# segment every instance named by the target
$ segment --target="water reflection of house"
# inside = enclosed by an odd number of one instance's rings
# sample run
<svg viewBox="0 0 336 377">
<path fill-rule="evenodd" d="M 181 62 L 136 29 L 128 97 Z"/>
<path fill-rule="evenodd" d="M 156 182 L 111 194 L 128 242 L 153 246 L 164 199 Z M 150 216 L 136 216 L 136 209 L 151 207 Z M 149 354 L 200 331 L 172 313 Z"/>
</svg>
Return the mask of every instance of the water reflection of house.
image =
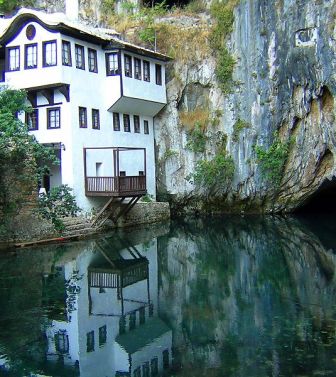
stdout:
<svg viewBox="0 0 336 377">
<path fill-rule="evenodd" d="M 48 343 L 48 361 L 61 361 L 68 365 L 79 366 L 80 376 L 153 376 L 158 375 L 171 364 L 172 332 L 157 315 L 158 280 L 156 239 L 146 245 L 128 246 L 116 251 L 108 241 L 97 241 L 94 248 L 85 251 L 72 261 L 59 268 L 59 273 L 63 275 L 66 288 L 66 318 L 54 317 L 47 331 Z"/>
</svg>

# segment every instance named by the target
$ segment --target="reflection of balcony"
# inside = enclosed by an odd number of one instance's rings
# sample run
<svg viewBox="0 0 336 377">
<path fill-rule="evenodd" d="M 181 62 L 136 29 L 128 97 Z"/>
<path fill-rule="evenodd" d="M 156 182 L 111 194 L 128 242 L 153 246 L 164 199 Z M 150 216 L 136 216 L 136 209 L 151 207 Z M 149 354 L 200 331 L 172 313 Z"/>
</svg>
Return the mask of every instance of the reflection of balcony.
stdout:
<svg viewBox="0 0 336 377">
<path fill-rule="evenodd" d="M 145 195 L 147 191 L 146 190 L 146 176 L 125 176 L 121 177 L 86 177 L 85 188 L 86 186 L 86 196 L 130 196 Z"/>
</svg>

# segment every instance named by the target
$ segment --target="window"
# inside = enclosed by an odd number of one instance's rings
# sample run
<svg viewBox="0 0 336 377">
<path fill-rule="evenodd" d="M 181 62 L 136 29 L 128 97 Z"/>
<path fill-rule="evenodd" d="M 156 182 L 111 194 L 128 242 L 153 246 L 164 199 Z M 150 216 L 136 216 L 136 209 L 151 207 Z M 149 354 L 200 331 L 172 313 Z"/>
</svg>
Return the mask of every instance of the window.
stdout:
<svg viewBox="0 0 336 377">
<path fill-rule="evenodd" d="M 20 68 L 20 49 L 17 45 L 17 47 L 14 47 L 8 48 L 7 56 L 8 62 L 8 71 L 18 71 Z"/>
<path fill-rule="evenodd" d="M 158 358 L 153 358 L 151 361 L 151 376 L 154 377 L 158 375 Z"/>
<path fill-rule="evenodd" d="M 31 112 L 26 112 L 25 117 L 25 122 L 28 126 L 28 129 L 29 131 L 38 130 L 38 109 L 35 109 Z"/>
<path fill-rule="evenodd" d="M 94 351 L 94 331 L 90 331 L 92 332 L 87 333 L 87 352 L 91 352 Z"/>
<path fill-rule="evenodd" d="M 56 66 L 57 64 L 57 48 L 56 41 L 49 41 L 47 42 L 43 42 L 43 66 L 45 67 L 52 66 Z"/>
<path fill-rule="evenodd" d="M 151 304 L 149 306 L 149 317 L 152 317 L 154 313 L 154 306 L 155 305 Z"/>
<path fill-rule="evenodd" d="M 105 325 L 101 327 L 99 327 L 99 346 L 101 346 L 106 343 L 107 336 L 107 332 L 106 325 Z"/>
<path fill-rule="evenodd" d="M 27 39 L 32 40 L 33 40 L 36 34 L 36 30 L 34 26 L 35 25 L 28 25 L 26 29 L 26 35 Z"/>
<path fill-rule="evenodd" d="M 144 176 L 144 171 L 138 171 L 138 175 L 140 176 Z M 140 322 L 141 324 L 141 319 L 142 311 L 140 308 Z"/>
<path fill-rule="evenodd" d="M 92 109 L 92 128 L 95 129 L 100 129 L 100 125 L 99 110 L 97 109 Z"/>
<path fill-rule="evenodd" d="M 129 315 L 129 330 L 131 330 L 135 329 L 136 325 L 136 314 L 137 313 L 133 312 Z"/>
<path fill-rule="evenodd" d="M 126 132 L 130 132 L 130 116 L 128 114 L 124 114 L 123 117 L 124 131 Z"/>
<path fill-rule="evenodd" d="M 144 134 L 149 134 L 149 124 L 148 120 L 144 120 Z"/>
<path fill-rule="evenodd" d="M 47 128 L 50 129 L 55 129 L 60 128 L 61 124 L 60 123 L 60 108 L 58 107 L 56 108 L 48 108 L 47 111 Z"/>
<path fill-rule="evenodd" d="M 88 63 L 89 71 L 97 73 L 98 72 L 97 57 L 97 51 L 89 48 L 88 51 Z"/>
<path fill-rule="evenodd" d="M 149 377 L 149 362 L 145 362 L 142 367 L 142 377 Z"/>
<path fill-rule="evenodd" d="M 119 54 L 116 52 L 112 53 L 110 53 L 105 55 L 106 57 L 106 75 L 108 76 L 113 75 L 117 75 L 120 73 L 119 70 Z"/>
<path fill-rule="evenodd" d="M 132 57 L 128 55 L 125 55 L 124 58 L 124 62 L 125 68 L 124 66 L 125 72 L 125 76 L 128 77 L 132 77 Z"/>
<path fill-rule="evenodd" d="M 161 65 L 157 64 L 155 64 L 156 83 L 158 85 L 162 85 L 162 69 Z"/>
<path fill-rule="evenodd" d="M 75 44 L 75 54 L 76 68 L 85 70 L 85 64 L 84 47 L 80 45 Z"/>
<path fill-rule="evenodd" d="M 149 82 L 150 82 L 150 63 L 147 61 L 143 61 L 143 80 Z"/>
<path fill-rule="evenodd" d="M 114 111 L 113 116 L 113 127 L 114 131 L 120 131 L 120 122 L 119 113 L 115 113 Z"/>
<path fill-rule="evenodd" d="M 137 58 L 134 58 L 134 77 L 137 79 L 141 80 L 141 60 Z"/>
<path fill-rule="evenodd" d="M 71 54 L 71 46 L 70 42 L 66 41 L 62 41 L 62 64 L 66 66 L 70 66 L 72 65 Z"/>
<path fill-rule="evenodd" d="M 79 127 L 82 128 L 87 128 L 87 109 L 84 107 L 79 107 Z"/>
<path fill-rule="evenodd" d="M 144 324 L 145 322 L 145 309 L 146 308 L 142 307 L 139 310 L 139 322 L 140 324 Z M 143 173 L 143 171 L 141 172 L 142 174 L 138 174 L 140 175 L 143 175 Z M 139 172 L 140 173 L 140 170 Z"/>
<path fill-rule="evenodd" d="M 168 350 L 164 350 L 162 354 L 163 360 L 163 367 L 164 369 L 168 369 L 169 367 L 169 352 Z"/>
<path fill-rule="evenodd" d="M 126 171 L 120 171 L 119 174 L 120 177 L 125 177 L 126 175 Z"/>
<path fill-rule="evenodd" d="M 61 330 L 57 333 L 56 333 L 54 338 L 55 340 L 55 345 L 56 351 L 62 354 L 65 354 L 69 352 L 69 343 L 68 336 L 65 331 L 61 331 Z"/>
<path fill-rule="evenodd" d="M 136 133 L 140 133 L 140 119 L 138 115 L 134 115 L 134 132 Z"/>
<path fill-rule="evenodd" d="M 28 44 L 30 45 L 25 45 L 25 69 L 37 68 L 37 44 Z"/>
</svg>

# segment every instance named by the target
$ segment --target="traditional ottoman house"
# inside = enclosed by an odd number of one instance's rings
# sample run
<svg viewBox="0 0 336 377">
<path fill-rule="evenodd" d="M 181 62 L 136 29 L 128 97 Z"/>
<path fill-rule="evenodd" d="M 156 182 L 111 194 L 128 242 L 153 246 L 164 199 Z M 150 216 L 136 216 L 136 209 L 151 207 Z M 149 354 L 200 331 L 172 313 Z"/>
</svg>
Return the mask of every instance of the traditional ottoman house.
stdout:
<svg viewBox="0 0 336 377">
<path fill-rule="evenodd" d="M 39 142 L 55 149 L 60 161 L 60 166 L 50 167 L 50 175 L 43 180 L 42 185 L 47 191 L 52 187 L 66 183 L 73 189 L 78 205 L 85 210 L 99 207 L 118 198 L 130 207 L 143 195 L 147 193 L 156 197 L 153 124 L 154 116 L 166 105 L 165 65 L 169 57 L 124 41 L 114 30 L 90 27 L 77 21 L 78 5 L 73 1 L 74 8 L 68 8 L 67 15 L 60 13 L 49 14 L 24 8 L 11 18 L 1 20 L 0 55 L 0 76 L 4 84 L 11 88 L 26 90 L 33 111 L 22 116 Z"/>
</svg>

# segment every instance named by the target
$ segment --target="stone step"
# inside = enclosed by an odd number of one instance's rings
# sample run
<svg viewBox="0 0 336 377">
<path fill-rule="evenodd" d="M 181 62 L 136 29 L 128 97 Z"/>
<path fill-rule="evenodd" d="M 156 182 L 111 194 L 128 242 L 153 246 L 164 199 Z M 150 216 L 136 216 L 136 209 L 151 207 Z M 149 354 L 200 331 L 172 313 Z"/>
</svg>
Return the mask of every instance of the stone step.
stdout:
<svg viewBox="0 0 336 377">
<path fill-rule="evenodd" d="M 72 231 L 79 230 L 85 228 L 91 228 L 90 223 L 77 223 L 73 224 L 69 223 L 71 224 L 65 224 L 65 227 L 67 231 Z"/>
</svg>

